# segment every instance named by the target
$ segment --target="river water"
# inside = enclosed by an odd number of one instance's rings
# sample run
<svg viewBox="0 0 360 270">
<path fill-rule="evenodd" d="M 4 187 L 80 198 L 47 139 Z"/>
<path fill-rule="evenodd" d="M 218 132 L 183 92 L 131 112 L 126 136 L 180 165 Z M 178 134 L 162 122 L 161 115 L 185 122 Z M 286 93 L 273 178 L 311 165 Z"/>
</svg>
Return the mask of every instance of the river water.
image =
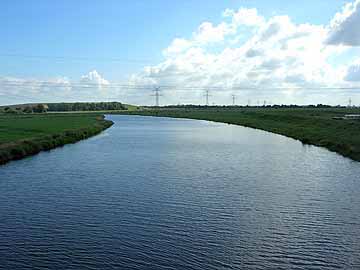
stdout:
<svg viewBox="0 0 360 270">
<path fill-rule="evenodd" d="M 0 167 L 0 269 L 236 269 L 360 269 L 360 164 L 318 147 L 306 146 L 297 141 L 282 136 L 243 127 L 202 121 L 134 116 L 107 116 L 116 124 L 100 135 L 73 145 L 69 145 Z"/>
</svg>

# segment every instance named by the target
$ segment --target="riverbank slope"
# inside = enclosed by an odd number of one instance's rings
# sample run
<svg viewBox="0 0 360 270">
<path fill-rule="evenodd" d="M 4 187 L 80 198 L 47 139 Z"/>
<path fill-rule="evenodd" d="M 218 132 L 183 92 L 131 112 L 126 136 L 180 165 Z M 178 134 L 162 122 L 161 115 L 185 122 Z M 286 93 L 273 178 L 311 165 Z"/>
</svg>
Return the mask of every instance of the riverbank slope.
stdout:
<svg viewBox="0 0 360 270">
<path fill-rule="evenodd" d="M 64 145 L 82 140 L 95 135 L 110 127 L 113 123 L 111 121 L 105 120 L 103 115 L 97 113 L 89 114 L 82 114 L 78 113 L 74 114 L 62 114 L 22 114 L 18 115 L 6 114 L 0 114 L 0 164 L 4 164 L 12 160 L 16 160 Z"/>
<path fill-rule="evenodd" d="M 151 109 L 124 113 L 122 114 L 130 114 L 169 117 L 205 120 L 220 122 L 259 129 L 283 135 L 299 140 L 304 143 L 323 147 L 360 162 L 360 120 L 335 120 L 334 117 L 340 117 L 346 114 L 360 114 L 360 109 L 356 108 L 271 108 L 238 107 L 201 107 L 199 108 L 165 108 Z"/>
</svg>

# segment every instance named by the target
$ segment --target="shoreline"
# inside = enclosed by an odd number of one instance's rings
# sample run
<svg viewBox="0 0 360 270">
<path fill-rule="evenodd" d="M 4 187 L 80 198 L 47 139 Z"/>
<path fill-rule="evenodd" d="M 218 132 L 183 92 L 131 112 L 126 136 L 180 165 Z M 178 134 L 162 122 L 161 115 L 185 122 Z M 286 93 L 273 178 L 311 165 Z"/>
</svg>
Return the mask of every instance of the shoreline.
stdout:
<svg viewBox="0 0 360 270">
<path fill-rule="evenodd" d="M 202 120 L 235 125 L 256 129 L 280 135 L 297 140 L 304 144 L 325 148 L 330 151 L 338 154 L 346 158 L 348 158 L 356 162 L 360 162 L 360 152 L 356 150 L 358 145 L 343 142 L 337 138 L 337 140 L 326 137 L 326 134 L 319 136 L 296 126 L 286 125 L 280 120 L 275 118 L 270 120 L 270 122 L 262 122 L 260 117 L 254 115 L 250 118 L 243 119 L 240 117 L 235 117 L 227 115 L 220 115 L 215 116 L 207 113 L 205 110 L 201 111 L 161 110 L 155 111 L 147 110 L 149 111 L 137 111 L 121 113 L 127 115 L 137 115 L 159 117 L 180 118 L 185 119 Z M 329 133 L 332 131 L 328 131 L 324 133 Z"/>
<path fill-rule="evenodd" d="M 97 118 L 95 124 L 84 128 L 64 130 L 63 132 L 51 135 L 48 135 L 6 143 L 0 146 L 0 166 L 5 164 L 11 161 L 18 160 L 31 156 L 35 155 L 43 151 L 47 151 L 63 146 L 67 144 L 72 144 L 91 137 L 97 135 L 103 131 L 111 127 L 114 123 L 110 120 L 106 120 L 104 115 Z"/>
</svg>

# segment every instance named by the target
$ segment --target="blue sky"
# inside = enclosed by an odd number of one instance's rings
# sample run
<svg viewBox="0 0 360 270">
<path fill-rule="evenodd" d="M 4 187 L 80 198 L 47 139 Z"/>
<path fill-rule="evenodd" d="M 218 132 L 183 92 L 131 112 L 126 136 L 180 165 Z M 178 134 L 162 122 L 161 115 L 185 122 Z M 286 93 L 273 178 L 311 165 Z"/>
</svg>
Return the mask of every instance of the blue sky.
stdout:
<svg viewBox="0 0 360 270">
<path fill-rule="evenodd" d="M 287 14 L 297 23 L 307 22 L 321 24 L 327 24 L 336 12 L 342 8 L 344 1 L 339 0 L 309 1 L 258 1 L 254 0 L 218 1 L 187 0 L 181 1 L 119 1 L 115 0 L 97 1 L 71 0 L 57 1 L 44 0 L 30 1 L 12 1 L 1 1 L 0 32 L 2 39 L 0 46 L 0 74 L 8 76 L 18 76 L 44 78 L 60 75 L 77 78 L 85 72 L 95 69 L 113 80 L 135 71 L 148 63 L 156 63 L 162 60 L 162 50 L 176 37 L 189 37 L 194 30 L 203 21 L 219 22 L 221 18 L 221 12 L 227 8 L 237 9 L 241 6 L 250 8 L 256 7 L 260 13 L 267 17 L 276 14 L 280 15 Z M 31 58 L 25 58 L 21 55 L 32 56 L 58 56 L 67 58 L 62 60 Z M 110 59 L 136 60 L 140 63 L 107 61 Z M 81 61 L 71 57 L 85 57 L 91 60 Z M 9 54 L 17 54 L 22 56 L 16 57 L 4 57 Z"/>
<path fill-rule="evenodd" d="M 194 38 L 194 34 L 202 23 L 209 22 L 216 26 L 224 21 L 223 13 L 227 8 L 236 11 L 240 8 L 256 8 L 258 14 L 267 20 L 280 15 L 288 16 L 294 25 L 306 24 L 328 26 L 337 12 L 341 12 L 345 4 L 354 1 L 336 0 L 273 1 L 263 0 L 247 0 L 209 1 L 200 0 L 168 1 L 163 0 L 121 1 L 111 0 L 101 1 L 67 0 L 59 1 L 41 0 L 33 1 L 5 0 L 0 2 L 0 37 L 0 77 L 46 80 L 63 76 L 71 80 L 78 80 L 89 72 L 94 70 L 108 81 L 118 82 L 127 80 L 128 76 L 141 72 L 146 65 L 155 66 L 167 60 L 164 50 L 170 46 L 175 38 L 190 40 Z M 331 65 L 348 64 L 354 61 L 359 50 L 355 46 L 339 54 L 329 56 L 327 60 Z M 206 45 L 208 52 L 220 52 L 227 47 L 223 44 Z M 250 38 L 253 34 L 252 29 L 237 33 L 240 37 Z M 226 44 L 230 48 L 235 48 L 237 44 Z"/>
</svg>

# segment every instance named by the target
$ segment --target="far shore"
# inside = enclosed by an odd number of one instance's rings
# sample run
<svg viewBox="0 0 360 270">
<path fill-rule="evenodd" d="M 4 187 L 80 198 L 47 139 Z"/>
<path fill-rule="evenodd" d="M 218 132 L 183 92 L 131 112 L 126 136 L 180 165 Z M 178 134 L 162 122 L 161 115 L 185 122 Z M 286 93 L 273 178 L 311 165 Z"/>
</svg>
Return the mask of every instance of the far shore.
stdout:
<svg viewBox="0 0 360 270">
<path fill-rule="evenodd" d="M 153 108 L 145 110 L 121 112 L 121 114 L 182 118 L 206 120 L 238 125 L 267 131 L 293 138 L 299 140 L 303 143 L 327 148 L 329 150 L 340 154 L 356 161 L 360 161 L 360 119 L 347 119 L 343 116 L 350 114 L 360 114 L 360 108 L 338 108 L 334 107 L 324 108 L 284 108 L 262 107 L 220 107 L 208 107 L 188 108 L 184 107 L 166 108 Z"/>
</svg>

